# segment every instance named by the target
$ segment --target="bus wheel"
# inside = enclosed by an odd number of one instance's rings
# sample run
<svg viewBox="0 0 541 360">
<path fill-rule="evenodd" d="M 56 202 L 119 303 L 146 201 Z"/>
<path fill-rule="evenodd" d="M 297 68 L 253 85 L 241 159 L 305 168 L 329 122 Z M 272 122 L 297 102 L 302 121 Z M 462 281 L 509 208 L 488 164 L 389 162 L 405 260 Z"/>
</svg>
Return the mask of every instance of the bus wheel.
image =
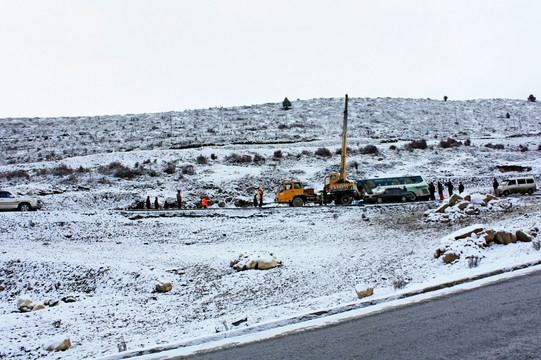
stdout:
<svg viewBox="0 0 541 360">
<path fill-rule="evenodd" d="M 411 196 L 411 201 L 416 201 L 417 199 L 417 197 L 415 193 L 414 192 L 410 192 Z"/>
<path fill-rule="evenodd" d="M 304 203 L 303 199 L 299 197 L 295 197 L 292 202 L 292 206 L 295 207 L 301 207 L 305 204 Z"/>
</svg>

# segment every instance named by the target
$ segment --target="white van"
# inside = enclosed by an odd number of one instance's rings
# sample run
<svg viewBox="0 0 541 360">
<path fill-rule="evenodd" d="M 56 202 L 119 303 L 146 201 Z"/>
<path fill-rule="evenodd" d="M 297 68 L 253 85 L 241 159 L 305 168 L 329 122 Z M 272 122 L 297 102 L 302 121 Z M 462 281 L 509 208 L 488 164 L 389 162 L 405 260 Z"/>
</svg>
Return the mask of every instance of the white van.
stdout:
<svg viewBox="0 0 541 360">
<path fill-rule="evenodd" d="M 513 193 L 530 194 L 530 195 L 537 190 L 536 184 L 533 177 L 518 177 L 514 178 L 510 178 L 503 181 L 497 188 L 498 196 L 506 196 Z"/>
</svg>

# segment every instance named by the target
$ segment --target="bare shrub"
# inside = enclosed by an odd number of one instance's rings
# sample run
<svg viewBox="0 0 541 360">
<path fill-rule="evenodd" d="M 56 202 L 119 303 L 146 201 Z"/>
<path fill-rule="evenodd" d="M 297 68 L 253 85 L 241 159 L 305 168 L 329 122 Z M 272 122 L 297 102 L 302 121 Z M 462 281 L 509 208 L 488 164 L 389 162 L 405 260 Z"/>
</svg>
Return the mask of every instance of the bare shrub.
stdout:
<svg viewBox="0 0 541 360">
<path fill-rule="evenodd" d="M 185 175 L 195 175 L 195 169 L 193 165 L 186 165 L 182 167 L 182 174 Z"/>
<path fill-rule="evenodd" d="M 537 148 L 537 151 L 541 151 L 541 144 L 539 144 Z"/>
<path fill-rule="evenodd" d="M 127 179 L 131 179 L 137 176 L 141 175 L 141 171 L 137 169 L 133 170 L 125 166 L 124 166 L 120 168 L 116 168 L 113 173 L 113 176 L 119 178 Z"/>
<path fill-rule="evenodd" d="M 282 151 L 281 150 L 277 150 L 275 151 L 274 152 L 273 157 L 278 159 L 283 157 Z"/>
<path fill-rule="evenodd" d="M 419 140 L 414 140 L 408 143 L 403 147 L 408 150 L 416 149 L 420 149 L 423 150 L 428 148 L 427 143 L 425 139 L 421 139 Z"/>
<path fill-rule="evenodd" d="M 390 145 L 389 149 L 392 150 L 397 150 L 397 149 L 396 145 Z"/>
<path fill-rule="evenodd" d="M 253 157 L 253 162 L 256 163 L 263 163 L 265 162 L 265 158 L 261 155 L 259 154 L 255 154 Z"/>
<path fill-rule="evenodd" d="M 198 156 L 196 160 L 197 164 L 202 165 L 204 165 L 208 163 L 208 158 L 202 154 Z"/>
<path fill-rule="evenodd" d="M 474 268 L 478 266 L 479 266 L 480 262 L 481 262 L 481 258 L 477 256 L 468 256 L 467 259 L 468 263 L 468 267 L 470 268 Z"/>
<path fill-rule="evenodd" d="M 243 164 L 252 162 L 252 157 L 249 155 L 240 155 L 236 153 L 234 153 L 226 157 L 226 161 L 227 161 L 234 164 Z"/>
<path fill-rule="evenodd" d="M 539 251 L 541 248 L 541 241 L 532 241 L 532 246 L 534 250 Z"/>
<path fill-rule="evenodd" d="M 519 145 L 519 151 L 521 152 L 525 152 L 529 151 L 529 149 L 527 145 Z"/>
<path fill-rule="evenodd" d="M 59 166 L 51 170 L 51 173 L 56 176 L 65 176 L 70 175 L 74 173 L 74 170 L 70 167 L 64 164 L 63 165 L 59 165 Z"/>
<path fill-rule="evenodd" d="M 171 162 L 168 162 L 164 170 L 165 173 L 170 174 L 174 174 L 176 171 L 176 167 L 175 163 Z"/>
<path fill-rule="evenodd" d="M 213 160 L 217 160 L 218 159 L 217 155 L 213 153 L 212 155 L 211 153 L 211 159 Z"/>
<path fill-rule="evenodd" d="M 461 142 L 451 138 L 447 138 L 446 140 L 441 140 L 438 146 L 442 148 L 449 148 L 458 147 L 464 144 L 461 143 Z"/>
<path fill-rule="evenodd" d="M 8 180 L 12 180 L 14 178 L 23 178 L 30 179 L 30 175 L 27 171 L 23 170 L 12 170 L 14 171 L 1 172 L 0 174 L 0 178 L 4 178 Z"/>
<path fill-rule="evenodd" d="M 312 156 L 312 154 L 309 150 L 304 150 L 300 153 L 305 156 L 310 156 L 308 157 Z M 541 145 L 540 146 L 541 148 Z"/>
<path fill-rule="evenodd" d="M 400 289 L 401 289 L 405 288 L 408 283 L 404 278 L 399 277 L 399 278 L 393 281 L 393 286 L 395 290 Z"/>
<path fill-rule="evenodd" d="M 364 147 L 359 149 L 359 152 L 364 155 L 374 154 L 373 155 L 379 154 L 379 152 L 378 148 L 374 145 L 367 145 Z"/>
<path fill-rule="evenodd" d="M 315 151 L 315 155 L 322 157 L 331 157 L 332 155 L 331 151 L 329 149 L 325 148 L 319 148 Z"/>
<path fill-rule="evenodd" d="M 485 147 L 493 149 L 502 150 L 504 149 L 504 145 L 502 144 L 494 144 L 488 143 L 484 145 L 486 146 Z"/>
</svg>

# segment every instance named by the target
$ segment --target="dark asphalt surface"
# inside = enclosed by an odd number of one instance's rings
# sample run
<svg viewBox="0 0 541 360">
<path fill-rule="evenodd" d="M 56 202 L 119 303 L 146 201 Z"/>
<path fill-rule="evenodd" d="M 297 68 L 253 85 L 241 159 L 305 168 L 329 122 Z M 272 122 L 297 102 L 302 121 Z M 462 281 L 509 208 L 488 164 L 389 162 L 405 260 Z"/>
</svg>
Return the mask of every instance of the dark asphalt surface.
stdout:
<svg viewBox="0 0 541 360">
<path fill-rule="evenodd" d="M 331 326 L 221 350 L 182 358 L 199 359 L 252 359 L 256 358 L 285 359 L 541 359 L 541 270 L 532 274 L 475 289 L 398 308 L 348 321 Z"/>
</svg>

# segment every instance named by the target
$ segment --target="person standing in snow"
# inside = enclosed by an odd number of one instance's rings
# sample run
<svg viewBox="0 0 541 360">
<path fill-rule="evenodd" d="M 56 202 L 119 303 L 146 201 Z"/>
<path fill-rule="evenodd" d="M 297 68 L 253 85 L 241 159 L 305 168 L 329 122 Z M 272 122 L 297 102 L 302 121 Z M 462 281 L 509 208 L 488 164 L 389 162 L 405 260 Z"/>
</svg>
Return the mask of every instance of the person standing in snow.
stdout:
<svg viewBox="0 0 541 360">
<path fill-rule="evenodd" d="M 430 200 L 435 200 L 435 187 L 433 182 L 430 182 L 429 185 Z"/>
<path fill-rule="evenodd" d="M 445 184 L 446 188 L 447 186 L 449 197 L 451 197 L 452 196 L 454 187 L 453 186 L 451 182 L 451 180 L 448 180 Z"/>
<path fill-rule="evenodd" d="M 201 201 L 201 204 L 202 208 L 206 209 L 208 205 L 208 202 L 206 197 L 204 196 Z"/>
<path fill-rule="evenodd" d="M 177 201 L 177 205 L 178 209 L 181 209 L 182 205 L 182 195 L 181 190 L 177 190 L 177 196 L 176 194 Z"/>
<path fill-rule="evenodd" d="M 146 209 L 151 209 L 151 203 L 150 196 L 147 196 L 146 203 L 145 201 Z"/>
<path fill-rule="evenodd" d="M 259 187 L 257 194 L 257 198 L 259 201 L 259 207 L 262 207 L 263 203 L 263 191 L 262 187 Z"/>
<path fill-rule="evenodd" d="M 253 203 L 254 203 L 254 207 L 257 207 L 258 205 L 258 196 L 257 192 L 254 196 Z"/>
<path fill-rule="evenodd" d="M 459 194 L 463 193 L 464 191 L 464 186 L 462 182 L 460 180 L 458 187 Z"/>
<path fill-rule="evenodd" d="M 495 196 L 498 196 L 498 189 L 497 191 L 499 184 L 496 178 L 494 178 L 493 181 L 493 188 Z"/>
<path fill-rule="evenodd" d="M 154 203 L 155 209 L 159 209 L 160 208 L 159 204 L 158 197 L 155 197 L 155 199 Z"/>
<path fill-rule="evenodd" d="M 441 182 L 439 180 L 437 183 L 437 189 L 440 201 L 441 200 L 445 199 L 444 198 L 443 191 L 443 186 Z"/>
</svg>

